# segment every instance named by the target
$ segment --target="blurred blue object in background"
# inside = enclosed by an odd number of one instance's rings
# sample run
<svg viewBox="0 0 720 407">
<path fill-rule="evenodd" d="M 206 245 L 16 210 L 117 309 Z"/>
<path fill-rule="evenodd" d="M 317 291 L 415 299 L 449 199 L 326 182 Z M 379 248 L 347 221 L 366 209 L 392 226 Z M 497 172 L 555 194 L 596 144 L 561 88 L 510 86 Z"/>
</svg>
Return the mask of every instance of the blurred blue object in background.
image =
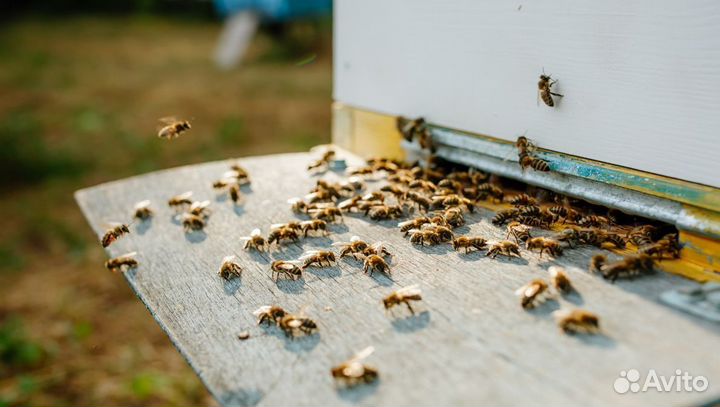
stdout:
<svg viewBox="0 0 720 407">
<path fill-rule="evenodd" d="M 222 16 L 232 15 L 240 12 L 249 11 L 255 12 L 262 20 L 281 21 L 287 21 L 300 18 L 329 14 L 332 9 L 332 0 L 213 0 L 217 10 Z"/>
</svg>

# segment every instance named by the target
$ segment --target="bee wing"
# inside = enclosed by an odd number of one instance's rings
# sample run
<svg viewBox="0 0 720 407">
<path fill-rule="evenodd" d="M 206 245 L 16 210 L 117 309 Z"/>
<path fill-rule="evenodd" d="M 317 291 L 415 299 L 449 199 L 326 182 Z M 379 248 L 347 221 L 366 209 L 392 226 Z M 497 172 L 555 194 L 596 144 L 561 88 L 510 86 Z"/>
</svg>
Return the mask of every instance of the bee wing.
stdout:
<svg viewBox="0 0 720 407">
<path fill-rule="evenodd" d="M 282 269 L 287 270 L 291 270 L 295 267 L 301 264 L 297 261 L 285 261 L 284 263 L 279 266 Z"/>
<path fill-rule="evenodd" d="M 224 263 L 229 262 L 233 262 L 236 258 L 236 256 L 234 255 L 229 255 L 224 257 L 222 262 Z"/>
<path fill-rule="evenodd" d="M 316 208 L 308 210 L 308 213 L 312 214 L 321 212 L 324 210 L 321 208 Z"/>
<path fill-rule="evenodd" d="M 344 200 L 337 205 L 338 208 L 340 209 L 344 209 L 348 207 L 349 207 L 355 203 L 355 201 L 351 198 L 352 199 L 348 199 Z"/>
<path fill-rule="evenodd" d="M 303 261 L 315 255 L 321 251 L 318 250 L 311 250 L 304 252 L 299 258 L 299 260 Z"/>
<path fill-rule="evenodd" d="M 271 230 L 274 230 L 279 229 L 287 225 L 287 223 L 275 223 L 277 224 L 272 224 L 270 227 Z"/>
<path fill-rule="evenodd" d="M 355 242 L 360 240 L 360 237 L 355 235 L 353 236 L 352 236 L 350 240 L 351 242 Z"/>
<path fill-rule="evenodd" d="M 208 200 L 204 200 L 206 201 L 197 201 L 192 203 L 190 209 L 193 210 L 198 210 L 203 209 L 209 206 L 210 205 L 210 201 Z"/>
<path fill-rule="evenodd" d="M 253 314 L 256 318 L 257 317 L 262 314 L 267 313 L 271 308 L 271 306 L 269 305 L 264 305 L 266 306 L 261 306 L 261 307 L 254 311 L 253 310 Z"/>
<path fill-rule="evenodd" d="M 193 193 L 192 191 L 186 191 L 186 192 L 179 194 L 174 197 L 176 199 L 188 199 L 192 197 Z"/>
<path fill-rule="evenodd" d="M 348 246 L 352 243 L 350 242 L 334 242 L 330 245 L 335 247 L 344 246 Z"/>
<path fill-rule="evenodd" d="M 360 363 L 356 361 L 346 363 L 344 368 L 342 372 L 347 377 L 355 378 L 360 377 L 365 373 L 365 367 Z"/>
<path fill-rule="evenodd" d="M 380 241 L 376 242 L 371 245 L 372 250 L 376 252 L 378 255 L 382 255 L 382 253 L 385 248 L 386 247 L 384 242 Z"/>
<path fill-rule="evenodd" d="M 129 252 L 118 257 L 121 258 L 134 257 L 138 253 L 135 251 L 131 252 Z"/>
<path fill-rule="evenodd" d="M 140 209 L 144 209 L 147 208 L 151 205 L 151 201 L 149 200 L 144 200 L 139 202 L 133 207 L 137 210 Z"/>
<path fill-rule="evenodd" d="M 234 180 L 238 178 L 239 178 L 240 174 L 235 170 L 229 170 L 225 172 L 224 171 L 222 178 L 225 179 L 229 179 Z"/>
<path fill-rule="evenodd" d="M 548 271 L 553 278 L 557 276 L 558 274 L 562 272 L 562 268 L 556 266 L 552 266 L 550 267 L 549 267 Z"/>
<path fill-rule="evenodd" d="M 375 349 L 371 346 L 369 346 L 355 354 L 348 362 L 351 363 L 356 363 L 361 361 L 368 357 L 373 353 Z"/>
<path fill-rule="evenodd" d="M 553 317 L 557 320 L 560 320 L 565 318 L 569 316 L 572 312 L 571 310 L 567 309 L 559 309 L 552 312 Z"/>
<path fill-rule="evenodd" d="M 119 222 L 110 221 L 106 221 L 102 223 L 104 227 L 110 229 L 123 225 L 123 223 Z"/>
<path fill-rule="evenodd" d="M 259 228 L 256 228 L 251 231 L 250 237 L 256 237 L 261 235 L 261 232 Z"/>
<path fill-rule="evenodd" d="M 306 195 L 305 194 L 305 199 L 308 201 L 312 201 L 314 199 L 318 196 L 318 194 L 317 192 L 313 192 Z"/>
<path fill-rule="evenodd" d="M 409 296 L 420 295 L 421 293 L 421 289 L 420 289 L 418 284 L 414 284 L 409 286 L 401 288 L 396 291 L 397 294 L 401 296 Z"/>
<path fill-rule="evenodd" d="M 322 144 L 313 147 L 308 151 L 313 152 L 324 152 L 332 149 L 332 145 L 330 144 Z"/>
<path fill-rule="evenodd" d="M 523 286 L 515 291 L 515 295 L 520 296 L 524 296 L 526 291 L 530 286 L 532 284 L 527 284 Z"/>
<path fill-rule="evenodd" d="M 294 198 L 290 198 L 286 201 L 290 204 L 295 204 L 303 201 L 302 198 L 296 197 L 292 197 Z"/>
<path fill-rule="evenodd" d="M 169 125 L 178 121 L 177 117 L 173 116 L 169 116 L 167 117 L 163 117 L 158 119 L 158 121 L 166 125 Z"/>
<path fill-rule="evenodd" d="M 409 220 L 401 222 L 398 223 L 398 227 L 400 227 L 401 228 L 414 223 L 414 220 Z"/>
</svg>

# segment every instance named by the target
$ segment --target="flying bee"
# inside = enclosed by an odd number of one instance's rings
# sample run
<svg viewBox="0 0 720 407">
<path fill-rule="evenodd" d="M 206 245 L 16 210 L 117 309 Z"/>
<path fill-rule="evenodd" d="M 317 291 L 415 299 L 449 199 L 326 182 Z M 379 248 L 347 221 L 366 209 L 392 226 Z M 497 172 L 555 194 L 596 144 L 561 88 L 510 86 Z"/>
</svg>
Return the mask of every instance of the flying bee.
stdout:
<svg viewBox="0 0 720 407">
<path fill-rule="evenodd" d="M 121 237 L 125 235 L 130 233 L 129 226 L 128 224 L 118 223 L 112 223 L 111 228 L 107 229 L 101 239 L 101 243 L 104 248 L 108 247 L 111 244 Z"/>
<path fill-rule="evenodd" d="M 398 205 L 377 205 L 369 209 L 368 214 L 371 220 L 376 220 L 395 219 L 404 215 L 402 208 Z"/>
<path fill-rule="evenodd" d="M 421 290 L 417 284 L 414 284 L 409 286 L 401 288 L 393 292 L 385 298 L 383 300 L 383 304 L 386 311 L 400 304 L 405 304 L 412 315 L 416 314 L 410 303 L 412 301 L 422 301 Z"/>
<path fill-rule="evenodd" d="M 170 140 L 178 137 L 184 132 L 191 128 L 190 122 L 183 120 L 179 120 L 173 117 L 165 117 L 158 120 L 165 125 L 158 130 L 158 137 Z"/>
<path fill-rule="evenodd" d="M 545 161 L 541 159 L 533 157 L 529 155 L 524 155 L 520 160 L 520 165 L 524 171 L 527 168 L 531 168 L 537 171 L 546 172 L 550 171 L 549 164 Z"/>
<path fill-rule="evenodd" d="M 491 221 L 495 225 L 500 226 L 519 215 L 519 210 L 515 208 L 510 209 L 506 209 L 497 211 Z"/>
<path fill-rule="evenodd" d="M 484 249 L 487 245 L 487 240 L 482 237 L 475 237 L 461 236 L 452 240 L 453 249 L 457 251 L 460 249 L 464 248 L 466 254 L 468 253 L 470 248 L 474 248 L 478 251 Z"/>
<path fill-rule="evenodd" d="M 511 205 L 518 207 L 519 206 L 531 206 L 536 207 L 537 203 L 536 199 L 524 193 L 512 196 L 508 201 Z"/>
<path fill-rule="evenodd" d="M 314 265 L 320 267 L 325 267 L 326 264 L 329 267 L 336 262 L 336 258 L 334 253 L 330 251 L 320 250 L 310 250 L 312 251 L 307 251 L 298 259 L 303 263 L 301 267 L 303 269 L 307 268 Z"/>
<path fill-rule="evenodd" d="M 539 76 L 538 89 L 538 95 L 548 107 L 553 107 L 555 104 L 552 96 L 563 97 L 563 95 L 556 93 L 551 91 L 552 86 L 558 81 L 552 79 L 550 75 L 543 74 Z"/>
<path fill-rule="evenodd" d="M 454 228 L 459 227 L 465 224 L 465 220 L 461 209 L 455 207 L 447 209 L 443 212 L 442 217 L 447 224 Z"/>
<path fill-rule="evenodd" d="M 365 258 L 364 262 L 363 271 L 372 275 L 373 271 L 378 271 L 389 275 L 391 271 L 390 267 L 380 255 L 374 254 Z"/>
<path fill-rule="evenodd" d="M 302 270 L 296 262 L 285 261 L 281 260 L 276 260 L 271 263 L 272 279 L 276 282 L 281 274 L 286 276 L 290 278 L 294 281 L 302 277 Z"/>
<path fill-rule="evenodd" d="M 507 257 L 513 257 L 511 256 L 521 257 L 519 250 L 519 245 L 514 242 L 507 240 L 503 240 L 505 241 L 498 242 L 490 246 L 490 248 L 487 252 L 486 256 L 488 256 L 494 259 L 498 255 L 503 255 Z"/>
<path fill-rule="evenodd" d="M 559 327 L 564 333 L 569 334 L 581 333 L 582 334 L 595 334 L 600 331 L 599 324 L 599 319 L 597 315 L 588 311 L 580 309 L 575 309 L 573 310 L 557 310 L 553 312 Z"/>
<path fill-rule="evenodd" d="M 209 199 L 204 201 L 196 201 L 192 203 L 188 211 L 190 214 L 201 217 L 205 219 L 209 217 L 210 212 L 208 208 L 210 204 Z"/>
<path fill-rule="evenodd" d="M 268 247 L 274 243 L 280 244 L 282 240 L 297 241 L 299 240 L 298 230 L 290 227 L 285 226 L 272 230 L 269 235 L 267 241 Z"/>
<path fill-rule="evenodd" d="M 520 223 L 521 222 L 513 221 L 508 224 L 507 229 L 506 239 L 513 235 L 516 243 L 525 242 L 532 237 L 530 233 L 531 227 Z"/>
<path fill-rule="evenodd" d="M 220 267 L 218 271 L 218 275 L 225 280 L 229 280 L 236 277 L 240 277 L 242 273 L 242 269 L 240 265 L 236 261 L 236 256 L 232 255 L 224 257 Z"/>
<path fill-rule="evenodd" d="M 562 293 L 570 293 L 573 289 L 571 282 L 567 274 L 562 267 L 552 266 L 547 270 L 550 274 L 552 283 L 556 290 Z"/>
<path fill-rule="evenodd" d="M 110 271 L 114 273 L 125 271 L 132 268 L 137 268 L 138 264 L 134 257 L 137 253 L 135 252 L 131 252 L 126 254 L 110 259 L 105 262 L 105 267 Z"/>
<path fill-rule="evenodd" d="M 539 256 L 541 259 L 543 252 L 547 251 L 551 256 L 556 257 L 562 255 L 562 249 L 559 242 L 550 238 L 542 237 L 534 237 L 536 238 L 531 238 L 526 241 L 526 249 L 530 251 L 534 249 L 540 249 Z"/>
<path fill-rule="evenodd" d="M 404 232 L 404 236 L 407 236 L 412 229 L 419 229 L 425 224 L 431 223 L 431 219 L 425 216 L 424 216 L 402 222 L 399 223 L 398 226 L 403 234 Z"/>
<path fill-rule="evenodd" d="M 593 256 L 592 255 L 589 265 L 589 270 L 591 273 L 596 272 L 601 272 L 601 267 L 607 262 L 607 258 L 605 255 L 601 254 L 597 254 Z"/>
<path fill-rule="evenodd" d="M 368 384 L 378 380 L 378 371 L 374 368 L 366 365 L 361 362 L 374 352 L 374 347 L 368 347 L 355 355 L 350 359 L 331 369 L 331 375 L 335 380 L 343 383 L 347 386 L 354 386 L 360 384 Z"/>
<path fill-rule="evenodd" d="M 245 241 L 244 250 L 253 249 L 260 251 L 264 251 L 266 248 L 266 240 L 262 237 L 260 229 L 256 228 L 251 232 L 250 236 L 241 237 L 240 240 Z"/>
<path fill-rule="evenodd" d="M 420 210 L 424 212 L 427 212 L 432 204 L 432 201 L 428 198 L 414 191 L 409 191 L 405 197 L 414 204 L 417 205 Z"/>
<path fill-rule="evenodd" d="M 180 209 L 187 205 L 187 206 L 191 205 L 193 201 L 190 199 L 194 193 L 192 191 L 188 191 L 181 194 L 172 197 L 168 200 L 168 204 L 171 208 Z"/>
<path fill-rule="evenodd" d="M 631 278 L 643 272 L 649 272 L 653 270 L 654 264 L 653 258 L 646 254 L 626 255 L 622 260 L 612 263 L 606 264 L 600 267 L 600 271 L 605 279 L 609 279 L 613 282 L 619 277 L 626 277 Z"/>
<path fill-rule="evenodd" d="M 525 309 L 530 309 L 534 308 L 549 298 L 548 284 L 541 279 L 535 279 L 519 289 L 514 293 L 521 298 L 521 306 Z"/>
<path fill-rule="evenodd" d="M 325 208 L 320 208 L 308 211 L 313 219 L 323 220 L 327 222 L 335 222 L 339 218 L 342 223 L 343 217 L 342 212 L 339 208 L 335 207 L 327 207 Z"/>
<path fill-rule="evenodd" d="M 298 316 L 286 313 L 279 321 L 278 325 L 288 337 L 294 338 L 299 333 L 306 335 L 313 335 L 318 329 L 316 322 L 309 318 L 301 311 Z"/>
<path fill-rule="evenodd" d="M 263 323 L 274 324 L 278 324 L 279 322 L 287 313 L 284 309 L 278 306 L 263 306 L 254 311 L 253 314 L 257 319 L 258 326 Z"/>
<path fill-rule="evenodd" d="M 204 218 L 200 216 L 195 215 L 188 213 L 184 213 L 182 216 L 182 221 L 183 227 L 186 233 L 202 230 L 206 224 Z"/>
<path fill-rule="evenodd" d="M 339 257 L 341 258 L 350 255 L 357 258 L 357 254 L 362 254 L 363 251 L 369 247 L 368 243 L 362 240 L 357 236 L 352 236 L 351 241 L 349 242 L 338 242 L 332 243 L 332 246 L 337 246 L 341 247 Z"/>
<path fill-rule="evenodd" d="M 432 229 L 418 230 L 410 230 L 410 243 L 423 246 L 426 245 L 435 245 L 440 243 L 440 237 L 433 227 Z"/>
<path fill-rule="evenodd" d="M 154 215 L 154 211 L 150 208 L 151 202 L 150 200 L 144 200 L 137 203 L 134 207 L 134 217 L 139 220 L 144 221 L 150 218 Z"/>
<path fill-rule="evenodd" d="M 323 220 L 317 219 L 306 221 L 301 222 L 303 235 L 307 238 L 310 232 L 319 232 L 323 235 L 328 235 L 327 227 L 327 223 Z"/>
</svg>

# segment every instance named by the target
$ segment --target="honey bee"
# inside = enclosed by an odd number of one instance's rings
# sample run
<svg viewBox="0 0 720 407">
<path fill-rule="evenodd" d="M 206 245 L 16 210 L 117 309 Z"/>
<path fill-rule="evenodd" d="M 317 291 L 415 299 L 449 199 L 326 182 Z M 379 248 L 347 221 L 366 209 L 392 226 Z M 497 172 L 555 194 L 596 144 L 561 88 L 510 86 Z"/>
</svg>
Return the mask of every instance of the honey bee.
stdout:
<svg viewBox="0 0 720 407">
<path fill-rule="evenodd" d="M 497 211 L 491 221 L 495 225 L 499 226 L 516 217 L 519 213 L 518 209 L 512 208 L 514 209 L 508 209 Z"/>
<path fill-rule="evenodd" d="M 541 279 L 535 279 L 519 289 L 514 293 L 521 298 L 521 306 L 525 309 L 530 309 L 534 308 L 549 298 L 548 284 Z"/>
<path fill-rule="evenodd" d="M 504 191 L 499 187 L 490 183 L 485 183 L 477 185 L 478 195 L 477 199 L 486 199 L 489 197 L 493 198 L 497 200 L 502 200 L 504 197 Z"/>
<path fill-rule="evenodd" d="M 240 265 L 236 261 L 236 256 L 232 255 L 224 257 L 220 267 L 218 271 L 218 275 L 225 280 L 229 280 L 236 277 L 240 277 L 242 273 L 242 269 Z"/>
<path fill-rule="evenodd" d="M 609 218 L 603 216 L 593 215 L 588 215 L 580 218 L 577 222 L 578 225 L 582 227 L 597 227 L 606 226 L 610 224 Z"/>
<path fill-rule="evenodd" d="M 419 118 L 411 120 L 400 117 L 398 120 L 398 129 L 406 140 L 411 143 L 416 137 L 422 149 L 433 149 L 431 132 L 423 118 Z"/>
<path fill-rule="evenodd" d="M 435 225 L 432 229 L 437 235 L 440 242 L 448 242 L 452 240 L 454 236 L 452 230 L 445 226 L 437 225 Z"/>
<path fill-rule="evenodd" d="M 381 188 L 381 191 L 390 193 L 391 194 L 399 201 L 403 200 L 407 191 L 403 188 L 397 185 L 386 185 Z"/>
<path fill-rule="evenodd" d="M 498 242 L 490 246 L 490 248 L 485 256 L 489 256 L 494 259 L 498 255 L 503 255 L 507 257 L 518 256 L 516 257 L 521 257 L 518 244 L 507 240 L 503 240 L 505 241 Z"/>
<path fill-rule="evenodd" d="M 324 220 L 316 219 L 313 220 L 305 221 L 301 222 L 302 232 L 305 237 L 309 237 L 308 236 L 310 232 L 320 232 L 323 236 L 328 234 L 327 228 L 327 224 Z"/>
<path fill-rule="evenodd" d="M 168 205 L 172 208 L 179 209 L 187 205 L 191 205 L 193 201 L 190 199 L 194 193 L 192 191 L 188 191 L 170 198 L 168 201 Z"/>
<path fill-rule="evenodd" d="M 551 91 L 552 86 L 558 81 L 552 79 L 550 75 L 543 74 L 539 76 L 538 89 L 538 94 L 539 96 L 547 106 L 553 107 L 555 104 L 552 96 L 563 97 L 563 95 L 556 93 Z"/>
<path fill-rule="evenodd" d="M 535 149 L 535 145 L 528 139 L 524 136 L 520 136 L 516 141 L 515 145 L 518 151 L 519 157 L 525 156 L 531 154 Z"/>
<path fill-rule="evenodd" d="M 518 216 L 515 218 L 519 223 L 531 226 L 543 228 L 547 229 L 550 225 L 546 220 L 540 217 L 526 216 Z"/>
<path fill-rule="evenodd" d="M 182 221 L 183 227 L 186 233 L 194 231 L 199 231 L 203 229 L 206 224 L 204 218 L 200 216 L 195 215 L 188 213 L 184 213 L 182 216 Z"/>
<path fill-rule="evenodd" d="M 417 205 L 420 210 L 424 212 L 427 212 L 432 204 L 432 201 L 428 198 L 414 191 L 409 191 L 405 197 L 414 204 Z"/>
<path fill-rule="evenodd" d="M 339 193 L 337 191 L 328 189 L 320 189 L 312 192 L 308 194 L 304 197 L 308 203 L 327 202 L 332 202 L 336 200 L 336 199 L 340 197 Z"/>
<path fill-rule="evenodd" d="M 310 210 L 308 211 L 313 219 L 323 220 L 327 222 L 335 222 L 339 218 L 342 223 L 343 217 L 342 212 L 339 208 L 335 207 L 327 207 L 325 208 L 321 208 Z"/>
<path fill-rule="evenodd" d="M 438 188 L 444 188 L 448 190 L 452 193 L 456 193 L 461 192 L 463 188 L 463 184 L 459 181 L 454 179 L 446 178 L 437 183 Z M 457 173 L 453 173 L 452 175 Z"/>
<path fill-rule="evenodd" d="M 526 206 L 522 206 L 518 207 L 518 216 L 535 217 L 541 217 L 542 215 L 542 211 L 539 206 L 533 205 L 530 205 Z"/>
<path fill-rule="evenodd" d="M 238 204 L 242 199 L 242 194 L 239 185 L 235 184 L 232 184 L 228 189 L 228 193 L 230 197 L 234 204 Z"/>
<path fill-rule="evenodd" d="M 280 260 L 276 260 L 271 263 L 272 279 L 276 282 L 281 274 L 286 276 L 290 278 L 294 281 L 302 277 L 302 270 L 297 263 L 293 262 Z"/>
<path fill-rule="evenodd" d="M 621 260 L 616 262 L 603 265 L 599 268 L 604 278 L 609 279 L 613 282 L 619 277 L 626 277 L 631 278 L 643 272 L 649 272 L 653 270 L 654 264 L 653 258 L 646 254 L 641 253 L 636 255 L 630 255 L 626 256 Z"/>
<path fill-rule="evenodd" d="M 424 216 L 402 222 L 399 223 L 398 226 L 405 237 L 409 234 L 412 229 L 419 229 L 426 224 L 431 223 L 431 219 L 425 216 Z"/>
<path fill-rule="evenodd" d="M 321 170 L 325 170 L 333 159 L 335 159 L 336 154 L 335 150 L 331 149 L 327 149 L 323 154 L 321 158 L 310 163 L 307 168 L 308 171 Z"/>
<path fill-rule="evenodd" d="M 511 197 L 508 201 L 511 205 L 518 207 L 519 206 L 531 206 L 536 207 L 537 203 L 536 199 L 524 193 L 522 193 Z"/>
<path fill-rule="evenodd" d="M 570 248 L 573 248 L 573 243 L 580 244 L 580 238 L 578 230 L 574 228 L 567 228 L 553 236 L 553 239 L 558 240 L 556 241 L 567 243 Z"/>
<path fill-rule="evenodd" d="M 541 159 L 528 155 L 524 155 L 520 160 L 520 165 L 524 171 L 528 167 L 537 171 L 546 172 L 550 171 L 549 164 L 545 161 Z"/>
<path fill-rule="evenodd" d="M 214 181 L 212 184 L 212 188 L 215 189 L 220 190 L 228 188 L 228 187 L 234 183 L 235 183 L 235 180 L 229 179 L 219 179 L 221 180 Z"/>
<path fill-rule="evenodd" d="M 564 223 L 568 221 L 572 222 L 577 220 L 580 216 L 579 212 L 573 209 L 562 206 L 553 206 L 548 209 L 549 212 L 555 216 L 555 219 L 562 219 Z"/>
<path fill-rule="evenodd" d="M 370 219 L 375 220 L 379 220 L 392 219 L 400 217 L 404 215 L 402 208 L 398 205 L 377 205 L 370 208 L 368 212 Z"/>
<path fill-rule="evenodd" d="M 605 232 L 604 234 L 603 232 L 604 242 L 602 243 L 610 243 L 619 249 L 622 249 L 626 247 L 626 241 L 623 237 L 618 234 L 614 233 L 609 233 Z"/>
<path fill-rule="evenodd" d="M 351 241 L 349 242 L 336 242 L 331 245 L 342 247 L 339 255 L 340 258 L 350 255 L 357 258 L 357 254 L 362 254 L 363 251 L 369 247 L 368 243 L 362 240 L 357 236 L 352 236 Z"/>
<path fill-rule="evenodd" d="M 426 245 L 432 245 L 439 244 L 441 241 L 439 234 L 434 229 L 416 230 L 410 230 L 410 242 L 417 245 L 418 244 L 422 246 Z"/>
<path fill-rule="evenodd" d="M 245 185 L 251 183 L 247 171 L 245 170 L 237 164 L 231 166 L 232 169 L 224 173 L 222 179 L 228 180 L 229 185 L 235 185 L 240 186 Z"/>
<path fill-rule="evenodd" d="M 525 242 L 532 237 L 530 234 L 531 227 L 520 223 L 521 222 L 513 221 L 508 224 L 507 228 L 507 232 L 506 239 L 513 235 L 516 243 Z"/>
<path fill-rule="evenodd" d="M 352 209 L 357 209 L 358 207 L 359 202 L 361 202 L 362 196 L 359 195 L 345 200 L 341 202 L 337 205 L 337 208 L 345 212 L 350 212 L 354 210 Z"/>
<path fill-rule="evenodd" d="M 679 257 L 681 248 L 677 239 L 677 234 L 668 234 L 656 242 L 649 245 L 644 246 L 640 248 L 639 252 L 656 258 L 663 258 L 674 259 Z"/>
<path fill-rule="evenodd" d="M 391 254 L 385 246 L 384 242 L 376 242 L 362 250 L 362 254 L 365 258 L 371 255 L 377 255 L 382 257 L 391 256 Z"/>
<path fill-rule="evenodd" d="M 111 223 L 112 227 L 107 230 L 106 231 L 101 239 L 101 243 L 104 248 L 108 247 L 110 245 L 118 239 L 123 236 L 130 233 L 129 226 L 128 224 L 118 223 Z"/>
<path fill-rule="evenodd" d="M 643 225 L 633 228 L 628 234 L 628 240 L 634 244 L 639 247 L 653 243 L 653 236 L 657 229 L 655 226 L 649 225 Z"/>
<path fill-rule="evenodd" d="M 271 231 L 268 237 L 267 241 L 268 247 L 274 243 L 280 244 L 282 240 L 298 241 L 299 237 L 298 230 L 294 228 L 287 226 L 281 226 L 283 227 L 276 228 Z"/>
<path fill-rule="evenodd" d="M 374 271 L 378 271 L 389 275 L 391 271 L 389 266 L 382 257 L 376 254 L 374 254 L 365 258 L 363 270 L 365 273 L 369 273 L 371 276 Z"/>
<path fill-rule="evenodd" d="M 279 322 L 287 313 L 284 309 L 278 306 L 263 306 L 254 311 L 253 314 L 257 319 L 258 326 L 263 323 L 274 324 L 278 324 Z"/>
<path fill-rule="evenodd" d="M 287 200 L 287 201 L 291 206 L 291 210 L 295 213 L 306 213 L 308 209 L 308 204 L 301 198 L 295 197 Z"/>
<path fill-rule="evenodd" d="M 320 267 L 324 267 L 326 263 L 329 268 L 332 264 L 336 262 L 336 258 L 334 253 L 330 251 L 320 250 L 310 250 L 312 251 L 307 251 L 298 259 L 303 262 L 302 269 L 305 269 L 313 265 Z"/>
<path fill-rule="evenodd" d="M 534 249 L 540 249 L 539 256 L 541 259 L 543 252 L 547 251 L 551 256 L 556 257 L 562 255 L 562 249 L 559 242 L 550 238 L 542 237 L 534 237 L 536 238 L 531 238 L 526 241 L 526 249 L 530 251 Z"/>
<path fill-rule="evenodd" d="M 421 290 L 417 284 L 416 284 L 405 287 L 401 288 L 393 292 L 385 298 L 383 300 L 383 304 L 386 311 L 400 304 L 405 304 L 412 315 L 416 314 L 410 303 L 412 301 L 422 301 Z"/>
<path fill-rule="evenodd" d="M 306 316 L 302 312 L 298 315 L 286 314 L 279 320 L 278 325 L 288 337 L 294 338 L 298 332 L 307 335 L 313 335 L 318 329 L 316 322 Z"/>
<path fill-rule="evenodd" d="M 165 117 L 158 120 L 165 125 L 158 130 L 158 137 L 170 140 L 178 137 L 184 132 L 191 128 L 190 122 L 183 120 L 179 120 L 173 117 Z"/>
<path fill-rule="evenodd" d="M 350 359 L 331 369 L 331 375 L 335 380 L 343 383 L 347 386 L 354 386 L 360 384 L 368 384 L 378 380 L 378 371 L 374 368 L 364 364 L 361 362 L 374 352 L 374 347 L 369 347 L 359 352 Z"/>
<path fill-rule="evenodd" d="M 110 271 L 114 273 L 125 271 L 132 268 L 137 268 L 138 264 L 134 257 L 137 253 L 135 252 L 131 252 L 126 254 L 110 259 L 105 262 L 105 267 Z"/>
<path fill-rule="evenodd" d="M 548 270 L 550 274 L 552 283 L 556 290 L 562 293 L 567 293 L 573 290 L 573 288 L 570 280 L 563 268 L 555 266 L 551 266 Z"/>
<path fill-rule="evenodd" d="M 250 183 L 249 174 L 247 170 L 238 163 L 234 163 L 230 165 L 230 169 L 236 173 L 235 178 L 242 181 L 242 183 Z"/>
<path fill-rule="evenodd" d="M 464 247 L 466 255 L 468 253 L 470 248 L 474 248 L 478 250 L 481 250 L 486 247 L 487 243 L 486 239 L 482 237 L 475 237 L 461 236 L 452 240 L 453 249 L 457 251 Z"/>
<path fill-rule="evenodd" d="M 605 255 L 601 254 L 597 254 L 593 256 L 592 255 L 589 266 L 589 270 L 591 273 L 594 272 L 601 272 L 601 267 L 607 262 L 607 258 Z"/>
<path fill-rule="evenodd" d="M 581 333 L 582 334 L 595 334 L 600 331 L 599 324 L 599 318 L 595 314 L 585 310 L 579 309 L 573 310 L 558 310 L 553 313 L 559 327 L 564 333 L 569 334 Z"/>
<path fill-rule="evenodd" d="M 459 227 L 465 224 L 465 220 L 462 211 L 458 208 L 448 208 L 442 215 L 442 217 L 447 224 L 454 228 Z"/>
<path fill-rule="evenodd" d="M 244 250 L 253 249 L 260 251 L 264 251 L 266 248 L 266 240 L 262 237 L 260 229 L 257 228 L 252 230 L 250 236 L 245 236 L 240 238 L 241 241 L 245 241 Z"/>
<path fill-rule="evenodd" d="M 144 221 L 152 217 L 154 214 L 153 210 L 150 208 L 151 202 L 150 200 L 144 200 L 137 203 L 134 207 L 134 217 L 139 220 Z"/>
<path fill-rule="evenodd" d="M 204 200 L 206 201 L 194 202 L 192 203 L 188 211 L 190 214 L 201 217 L 207 219 L 210 213 L 208 208 L 210 204 L 210 200 Z"/>
</svg>

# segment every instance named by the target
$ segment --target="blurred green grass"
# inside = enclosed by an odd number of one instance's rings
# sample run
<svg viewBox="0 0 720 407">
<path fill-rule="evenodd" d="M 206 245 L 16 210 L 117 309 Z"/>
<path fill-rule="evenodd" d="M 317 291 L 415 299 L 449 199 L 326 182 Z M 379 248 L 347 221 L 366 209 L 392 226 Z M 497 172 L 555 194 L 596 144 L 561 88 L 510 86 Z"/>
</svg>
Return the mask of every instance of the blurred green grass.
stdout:
<svg viewBox="0 0 720 407">
<path fill-rule="evenodd" d="M 37 404 L 68 405 L 127 405 L 210 404 L 207 392 L 121 278 L 102 269 L 104 255 L 74 202 L 72 192 L 83 187 L 163 168 L 232 157 L 303 150 L 329 140 L 331 89 L 330 27 L 327 22 L 295 23 L 282 32 L 281 40 L 262 32 L 254 41 L 242 68 L 219 72 L 210 60 L 221 25 L 206 20 L 166 19 L 145 15 L 138 17 L 103 17 L 27 18 L 4 22 L 0 30 L 0 183 L 0 212 L 5 216 L 0 234 L 0 367 L 0 405 Z M 193 130 L 172 143 L 156 138 L 157 118 L 171 115 L 193 118 Z M 297 65 L 311 54 L 318 56 L 310 63 Z"/>
</svg>

